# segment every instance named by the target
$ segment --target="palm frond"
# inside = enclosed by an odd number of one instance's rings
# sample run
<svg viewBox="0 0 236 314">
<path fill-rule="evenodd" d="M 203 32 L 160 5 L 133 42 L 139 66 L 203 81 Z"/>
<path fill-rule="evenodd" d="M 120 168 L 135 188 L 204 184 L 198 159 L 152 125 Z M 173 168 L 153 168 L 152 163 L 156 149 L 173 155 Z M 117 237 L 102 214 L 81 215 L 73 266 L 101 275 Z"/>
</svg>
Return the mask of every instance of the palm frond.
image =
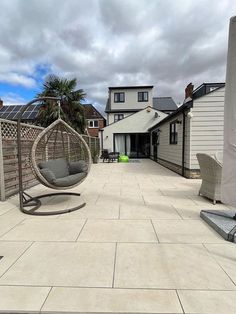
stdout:
<svg viewBox="0 0 236 314">
<path fill-rule="evenodd" d="M 59 97 L 61 98 L 61 117 L 69 124 L 78 131 L 83 132 L 85 131 L 86 121 L 83 108 L 80 101 L 84 100 L 86 95 L 83 89 L 75 89 L 77 85 L 77 81 L 76 78 L 72 79 L 61 78 L 55 75 L 49 75 L 44 82 L 42 92 L 38 94 L 38 97 L 46 96 Z M 37 118 L 37 122 L 43 126 L 47 126 L 58 118 L 58 108 L 55 104 L 47 102 L 45 106 L 42 106 L 39 113 Z"/>
</svg>

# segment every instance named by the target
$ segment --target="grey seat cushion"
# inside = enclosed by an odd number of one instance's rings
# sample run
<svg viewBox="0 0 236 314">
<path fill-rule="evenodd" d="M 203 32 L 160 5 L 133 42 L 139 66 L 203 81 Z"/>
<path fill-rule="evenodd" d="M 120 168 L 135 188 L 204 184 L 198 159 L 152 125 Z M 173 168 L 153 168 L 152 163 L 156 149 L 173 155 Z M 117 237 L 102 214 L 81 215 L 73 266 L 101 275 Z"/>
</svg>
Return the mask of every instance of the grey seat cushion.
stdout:
<svg viewBox="0 0 236 314">
<path fill-rule="evenodd" d="M 53 172 L 50 170 L 46 168 L 44 169 L 40 169 L 40 172 L 43 176 L 49 183 L 53 184 L 53 183 L 56 178 Z"/>
<path fill-rule="evenodd" d="M 47 169 L 49 170 L 55 175 L 56 179 L 65 177 L 69 176 L 69 169 L 68 164 L 66 160 L 62 158 L 58 158 L 60 159 L 48 160 L 49 161 L 39 163 L 39 165 L 38 165 L 40 169 Z"/>
<path fill-rule="evenodd" d="M 61 187 L 65 187 L 73 185 L 79 182 L 86 177 L 87 173 L 83 172 L 75 174 L 66 176 L 67 177 L 59 178 L 55 179 L 53 183 L 56 186 Z"/>
<path fill-rule="evenodd" d="M 86 162 L 82 160 L 78 160 L 80 161 L 73 162 L 69 162 L 69 173 L 70 175 L 88 171 L 88 166 Z"/>
</svg>

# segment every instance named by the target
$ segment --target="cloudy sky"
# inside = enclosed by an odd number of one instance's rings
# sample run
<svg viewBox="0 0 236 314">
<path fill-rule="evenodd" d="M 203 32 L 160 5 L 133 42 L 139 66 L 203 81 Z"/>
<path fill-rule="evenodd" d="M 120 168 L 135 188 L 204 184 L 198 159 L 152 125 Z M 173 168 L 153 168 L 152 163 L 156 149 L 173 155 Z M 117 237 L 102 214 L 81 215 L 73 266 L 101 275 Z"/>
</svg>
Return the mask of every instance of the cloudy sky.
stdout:
<svg viewBox="0 0 236 314">
<path fill-rule="evenodd" d="M 92 102 L 102 111 L 106 102 L 108 86 L 141 85 L 155 85 L 155 96 L 172 96 L 176 102 L 183 102 L 184 87 L 190 82 L 197 86 L 204 82 L 221 82 L 225 80 L 225 72 L 229 18 L 236 14 L 236 0 L 93 0 L 0 0 L 0 98 L 7 104 L 24 103 L 33 98 L 41 90 L 44 79 L 48 74 L 55 74 L 65 77 L 72 78 L 76 77 L 78 81 L 78 88 L 83 88 L 87 95 L 87 102 Z"/>
</svg>

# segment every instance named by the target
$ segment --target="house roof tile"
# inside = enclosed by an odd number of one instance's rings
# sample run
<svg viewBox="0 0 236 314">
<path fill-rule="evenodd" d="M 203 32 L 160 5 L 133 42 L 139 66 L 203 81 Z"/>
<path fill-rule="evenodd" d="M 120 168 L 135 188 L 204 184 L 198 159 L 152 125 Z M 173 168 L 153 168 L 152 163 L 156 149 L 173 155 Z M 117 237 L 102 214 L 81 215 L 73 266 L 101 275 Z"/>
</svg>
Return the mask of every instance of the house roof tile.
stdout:
<svg viewBox="0 0 236 314">
<path fill-rule="evenodd" d="M 178 107 L 172 98 L 173 97 L 154 97 L 153 100 L 153 107 L 161 111 L 173 111 L 178 109 Z"/>
<path fill-rule="evenodd" d="M 86 120 L 87 119 L 105 119 L 99 111 L 91 104 L 83 104 L 83 106 Z"/>
</svg>

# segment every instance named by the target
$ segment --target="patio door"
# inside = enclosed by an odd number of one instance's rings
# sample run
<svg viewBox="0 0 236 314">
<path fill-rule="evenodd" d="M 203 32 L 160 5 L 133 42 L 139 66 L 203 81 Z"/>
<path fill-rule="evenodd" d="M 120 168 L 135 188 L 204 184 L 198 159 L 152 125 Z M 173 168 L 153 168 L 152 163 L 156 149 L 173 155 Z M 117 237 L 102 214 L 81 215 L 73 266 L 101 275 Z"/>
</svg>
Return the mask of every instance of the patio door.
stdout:
<svg viewBox="0 0 236 314">
<path fill-rule="evenodd" d="M 142 134 L 138 134 L 132 133 L 134 134 L 114 134 L 114 151 L 127 155 L 131 158 L 146 158 L 150 156 L 150 135 L 147 133 Z"/>
<path fill-rule="evenodd" d="M 138 135 L 138 139 L 137 156 L 139 158 L 146 158 L 150 156 L 150 137 L 149 133 L 146 133 L 142 134 L 136 134 Z"/>
<path fill-rule="evenodd" d="M 153 153 L 153 157 L 154 161 L 156 161 L 157 163 L 158 149 L 159 137 L 159 133 L 155 131 L 153 131 L 152 133 L 152 137 Z"/>
<path fill-rule="evenodd" d="M 131 152 L 131 136 L 128 134 L 114 134 L 114 149 L 115 151 L 120 153 L 121 154 L 130 156 Z"/>
</svg>

